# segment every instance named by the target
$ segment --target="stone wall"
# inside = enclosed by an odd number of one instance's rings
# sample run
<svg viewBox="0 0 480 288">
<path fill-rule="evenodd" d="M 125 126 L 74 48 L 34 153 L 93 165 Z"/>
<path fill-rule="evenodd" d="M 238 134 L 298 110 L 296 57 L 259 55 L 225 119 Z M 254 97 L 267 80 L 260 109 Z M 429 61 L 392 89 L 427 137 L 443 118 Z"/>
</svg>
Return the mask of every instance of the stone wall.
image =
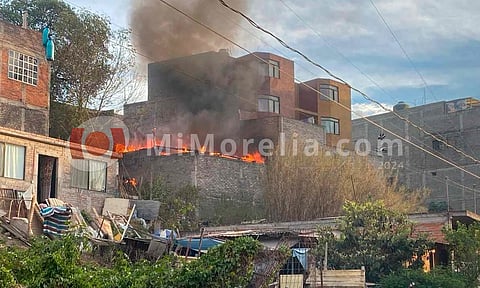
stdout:
<svg viewBox="0 0 480 288">
<path fill-rule="evenodd" d="M 161 177 L 170 185 L 177 188 L 187 185 L 192 185 L 198 187 L 200 192 L 199 215 L 202 221 L 218 224 L 229 224 L 263 217 L 263 192 L 262 175 L 264 171 L 264 164 L 249 163 L 238 160 L 200 154 L 193 155 L 189 153 L 181 155 L 160 156 L 148 155 L 146 149 L 125 154 L 121 164 L 120 175 L 137 179 L 140 190 L 143 185 L 147 185 L 157 177 Z"/>
</svg>

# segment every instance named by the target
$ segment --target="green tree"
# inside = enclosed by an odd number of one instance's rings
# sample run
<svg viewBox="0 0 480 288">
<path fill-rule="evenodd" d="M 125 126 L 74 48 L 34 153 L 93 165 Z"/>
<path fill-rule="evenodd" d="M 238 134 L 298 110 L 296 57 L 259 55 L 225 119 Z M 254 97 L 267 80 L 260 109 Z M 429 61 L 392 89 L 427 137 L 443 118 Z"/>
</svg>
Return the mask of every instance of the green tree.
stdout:
<svg viewBox="0 0 480 288">
<path fill-rule="evenodd" d="M 191 185 L 187 185 L 180 187 L 175 187 L 168 184 L 162 177 L 158 177 L 153 180 L 153 183 L 147 183 L 141 187 L 140 192 L 141 199 L 155 200 L 161 202 L 159 217 L 162 227 L 167 228 L 177 228 L 184 231 L 193 229 L 197 227 L 198 222 L 196 210 L 198 205 L 199 196 L 199 192 L 197 188 Z"/>
<path fill-rule="evenodd" d="M 344 215 L 340 218 L 337 230 L 341 236 L 336 237 L 332 229 L 320 229 L 319 244 L 317 250 L 319 257 L 324 254 L 325 243 L 328 243 L 328 267 L 342 269 L 358 269 L 363 265 L 366 270 L 366 276 L 368 281 L 376 282 L 382 277 L 388 274 L 401 269 L 405 263 L 410 262 L 412 267 L 422 266 L 421 257 L 432 244 L 423 236 L 412 238 L 412 223 L 408 221 L 405 215 L 387 208 L 381 201 L 358 203 L 347 201 L 343 207 Z"/>
<path fill-rule="evenodd" d="M 446 240 L 449 244 L 450 249 L 453 253 L 453 263 L 455 267 L 455 270 L 468 279 L 469 283 L 472 287 L 476 287 L 479 283 L 478 279 L 480 276 L 480 259 L 479 255 L 480 247 L 480 223 L 474 223 L 467 226 L 461 223 L 457 223 L 457 230 L 449 229 L 444 230 Z"/>
<path fill-rule="evenodd" d="M 22 21 L 21 11 L 28 11 L 28 21 L 30 28 L 41 31 L 45 26 L 49 26 L 54 36 L 55 42 L 55 60 L 52 64 L 51 83 L 51 101 L 63 103 L 68 105 L 52 105 L 50 121 L 52 129 L 51 136 L 65 139 L 69 136 L 71 128 L 75 127 L 92 116 L 92 111 L 99 113 L 103 109 L 115 106 L 114 98 L 120 98 L 123 102 L 128 95 L 119 95 L 125 91 L 134 91 L 126 89 L 138 78 L 133 71 L 135 51 L 129 45 L 129 32 L 124 30 L 118 31 L 112 31 L 108 18 L 83 10 L 75 10 L 63 1 L 55 0 L 0 0 L 0 17 L 13 24 L 20 25 Z M 68 113 L 68 117 L 63 116 Z"/>
</svg>

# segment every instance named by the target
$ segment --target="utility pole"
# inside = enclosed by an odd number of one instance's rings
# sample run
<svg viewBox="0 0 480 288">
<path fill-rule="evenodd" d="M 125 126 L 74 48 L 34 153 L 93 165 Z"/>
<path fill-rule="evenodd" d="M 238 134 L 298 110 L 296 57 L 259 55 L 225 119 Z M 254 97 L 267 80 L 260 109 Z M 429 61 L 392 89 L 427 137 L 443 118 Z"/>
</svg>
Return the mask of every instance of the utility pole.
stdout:
<svg viewBox="0 0 480 288">
<path fill-rule="evenodd" d="M 447 207 L 447 212 L 451 211 L 450 210 L 450 204 L 449 193 L 448 180 L 449 180 L 448 176 L 445 177 L 446 191 Z"/>
<path fill-rule="evenodd" d="M 477 212 L 477 206 L 476 191 L 476 186 L 477 185 L 473 184 L 473 190 L 474 206 L 474 210 L 476 214 Z"/>
</svg>

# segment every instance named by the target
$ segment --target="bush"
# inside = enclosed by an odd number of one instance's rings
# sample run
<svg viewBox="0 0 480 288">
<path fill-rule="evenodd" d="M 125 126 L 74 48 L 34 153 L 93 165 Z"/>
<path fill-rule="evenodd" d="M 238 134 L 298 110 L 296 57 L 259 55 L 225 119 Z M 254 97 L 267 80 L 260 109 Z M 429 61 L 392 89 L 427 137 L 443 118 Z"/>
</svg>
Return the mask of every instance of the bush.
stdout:
<svg viewBox="0 0 480 288">
<path fill-rule="evenodd" d="M 88 262 L 82 261 L 82 252 L 80 247 L 86 247 L 83 239 L 72 236 L 67 236 L 53 241 L 43 238 L 35 239 L 30 248 L 24 250 L 4 247 L 0 249 L 0 287 L 15 287 L 16 283 L 24 287 L 42 287 L 115 288 L 184 287 L 245 287 L 253 276 L 253 260 L 260 246 L 258 241 L 248 238 L 240 238 L 210 249 L 208 253 L 197 260 L 189 263 L 183 263 L 180 258 L 170 257 L 165 257 L 154 263 L 143 261 L 132 263 L 120 252 L 113 260 L 112 267 L 101 266 L 94 262 Z"/>
<path fill-rule="evenodd" d="M 444 269 L 437 269 L 425 274 L 422 270 L 416 270 L 404 269 L 403 271 L 391 274 L 385 277 L 381 280 L 381 287 L 390 288 L 402 288 L 409 287 L 410 283 L 415 283 L 415 288 L 444 288 L 448 287 L 463 288 L 471 287 L 463 276 Z"/>
</svg>

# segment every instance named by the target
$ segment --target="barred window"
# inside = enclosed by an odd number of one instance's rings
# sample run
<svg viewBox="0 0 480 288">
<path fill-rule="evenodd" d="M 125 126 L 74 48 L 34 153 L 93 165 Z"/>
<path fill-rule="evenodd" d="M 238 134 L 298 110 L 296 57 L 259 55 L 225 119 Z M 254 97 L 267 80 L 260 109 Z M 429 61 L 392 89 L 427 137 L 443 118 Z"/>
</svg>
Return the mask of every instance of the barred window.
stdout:
<svg viewBox="0 0 480 288">
<path fill-rule="evenodd" d="M 15 51 L 9 50 L 8 71 L 8 78 L 32 85 L 37 85 L 38 79 L 38 60 L 35 58 Z"/>
</svg>

